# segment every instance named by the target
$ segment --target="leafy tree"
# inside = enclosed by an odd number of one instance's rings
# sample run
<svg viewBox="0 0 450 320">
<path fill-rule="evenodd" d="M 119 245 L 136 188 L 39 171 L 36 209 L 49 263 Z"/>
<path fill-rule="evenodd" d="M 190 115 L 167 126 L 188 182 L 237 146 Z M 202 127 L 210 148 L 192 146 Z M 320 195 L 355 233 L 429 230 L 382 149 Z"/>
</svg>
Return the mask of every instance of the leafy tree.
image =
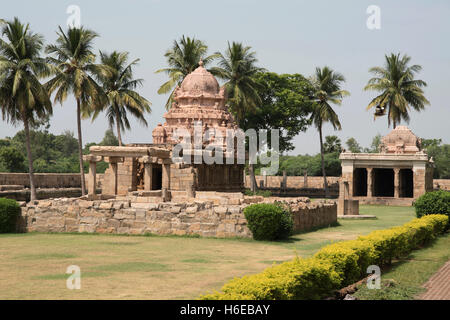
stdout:
<svg viewBox="0 0 450 320">
<path fill-rule="evenodd" d="M 119 146 L 120 141 L 114 134 L 112 130 L 106 130 L 103 138 L 99 145 L 104 146 Z"/>
<path fill-rule="evenodd" d="M 228 47 L 224 54 L 218 52 L 219 59 L 218 63 L 219 67 L 212 68 L 213 73 L 225 81 L 224 86 L 228 96 L 227 102 L 231 112 L 235 115 L 237 124 L 245 131 L 250 128 L 247 122 L 248 117 L 244 117 L 248 112 L 255 113 L 259 105 L 261 105 L 262 101 L 258 91 L 261 87 L 255 79 L 256 75 L 265 69 L 256 66 L 257 61 L 255 52 L 251 51 L 251 47 L 242 45 L 242 43 L 234 42 L 232 44 L 228 43 Z M 249 163 L 249 167 L 251 183 L 251 191 L 253 192 L 257 189 L 254 168 L 254 164 Z"/>
<path fill-rule="evenodd" d="M 55 102 L 63 103 L 69 94 L 73 94 L 76 100 L 77 110 L 78 150 L 82 192 L 84 196 L 86 191 L 85 176 L 83 170 L 82 145 L 81 115 L 88 116 L 92 114 L 95 110 L 101 110 L 106 104 L 108 100 L 103 90 L 92 77 L 105 77 L 109 75 L 110 69 L 102 65 L 95 64 L 95 56 L 92 51 L 93 41 L 98 35 L 94 32 L 88 29 L 82 27 L 78 28 L 69 28 L 66 34 L 59 26 L 58 37 L 55 44 L 47 46 L 46 52 L 55 56 L 48 58 L 50 63 L 54 64 L 54 77 L 46 83 L 46 87 L 50 93 L 56 92 L 55 97 Z"/>
<path fill-rule="evenodd" d="M 294 149 L 292 139 L 301 132 L 306 130 L 310 123 L 308 116 L 312 108 L 312 104 L 309 98 L 312 88 L 308 80 L 299 74 L 280 74 L 265 72 L 259 73 L 255 76 L 255 82 L 257 83 L 258 93 L 261 99 L 261 104 L 253 111 L 247 111 L 245 116 L 246 122 L 246 128 L 252 128 L 256 130 L 268 129 L 268 138 L 269 148 L 270 146 L 270 129 L 280 129 L 279 152 L 282 153 Z"/>
<path fill-rule="evenodd" d="M 311 119 L 319 132 L 320 144 L 320 149 L 322 164 L 322 173 L 324 180 L 324 186 L 325 196 L 328 197 L 328 190 L 326 178 L 324 152 L 322 132 L 323 126 L 324 123 L 329 122 L 335 130 L 341 130 L 341 125 L 338 116 L 329 103 L 340 105 L 342 102 L 343 97 L 348 96 L 349 92 L 341 89 L 341 85 L 345 80 L 344 76 L 339 73 L 326 66 L 324 68 L 316 68 L 315 74 L 311 79 L 314 89 L 312 98 L 315 103 L 312 113 Z"/>
<path fill-rule="evenodd" d="M 392 121 L 394 129 L 402 120 L 409 122 L 410 117 L 409 115 L 410 107 L 417 111 L 422 111 L 429 102 L 425 97 L 422 88 L 427 85 L 424 81 L 415 79 L 415 75 L 423 68 L 419 65 L 408 66 L 411 59 L 408 55 L 403 55 L 400 59 L 400 54 L 395 55 L 393 53 L 389 56 L 385 55 L 385 63 L 384 67 L 373 67 L 368 71 L 376 76 L 370 79 L 364 89 L 381 92 L 381 94 L 374 98 L 367 107 L 367 110 L 376 107 L 375 117 L 388 114 L 388 128 Z"/>
<path fill-rule="evenodd" d="M 133 74 L 132 67 L 136 65 L 139 59 L 134 60 L 128 64 L 128 52 L 119 52 L 115 51 L 110 54 L 100 52 L 101 63 L 109 67 L 111 72 L 107 75 L 99 75 L 99 82 L 103 85 L 103 89 L 108 97 L 109 103 L 106 113 L 111 128 L 116 124 L 119 146 L 122 146 L 121 130 L 130 129 L 130 124 L 127 115 L 127 111 L 135 117 L 144 125 L 148 125 L 143 114 L 151 112 L 150 106 L 150 102 L 136 92 L 135 89 L 143 84 L 143 79 L 134 79 Z M 93 119 L 99 114 L 100 110 L 96 110 L 94 114 Z"/>
<path fill-rule="evenodd" d="M 436 179 L 450 179 L 450 144 L 442 144 L 442 139 L 423 139 L 421 144 L 423 149 L 425 149 L 429 157 L 433 159 L 435 167 L 434 169 L 434 173 L 433 177 Z"/>
<path fill-rule="evenodd" d="M 40 78 L 47 77 L 50 73 L 50 69 L 48 65 L 40 55 L 43 44 L 43 37 L 31 31 L 28 24 L 24 26 L 17 17 L 3 24 L 1 33 L 6 39 L 0 39 L 0 106 L 3 118 L 15 125 L 22 121 L 26 137 L 26 146 L 28 161 L 31 195 L 30 194 L 31 201 L 36 200 L 36 191 L 34 177 L 33 163 L 30 139 L 30 125 L 36 120 L 52 113 L 52 106 L 47 92 L 39 81 Z"/>
<path fill-rule="evenodd" d="M 194 71 L 199 65 L 200 60 L 206 66 L 219 56 L 215 54 L 207 56 L 208 46 L 200 40 L 194 38 L 186 37 L 183 35 L 179 41 L 175 40 L 171 49 L 168 50 L 165 54 L 169 67 L 157 70 L 156 73 L 167 73 L 169 76 L 169 80 L 162 85 L 158 90 L 158 94 L 166 94 L 171 92 L 166 104 L 166 110 L 170 109 L 173 99 L 174 88 L 180 84 L 188 74 Z"/>
<path fill-rule="evenodd" d="M 13 147 L 4 147 L 0 148 L 0 161 L 5 171 L 10 172 L 25 172 L 26 170 L 25 162 L 25 158 L 21 152 L 15 148 Z"/>
<path fill-rule="evenodd" d="M 346 144 L 350 152 L 355 153 L 360 153 L 362 152 L 362 148 L 356 140 L 355 138 L 351 137 L 347 139 Z"/>
<path fill-rule="evenodd" d="M 372 140 L 372 142 L 370 148 L 366 148 L 365 151 L 365 152 L 370 153 L 375 153 L 379 152 L 379 147 L 382 141 L 382 137 L 381 134 L 377 134 Z"/>
<path fill-rule="evenodd" d="M 329 136 L 327 136 L 325 137 L 324 148 L 324 152 L 327 153 L 336 153 L 334 152 L 340 153 L 342 147 L 341 145 L 341 141 L 337 136 L 333 135 Z"/>
</svg>

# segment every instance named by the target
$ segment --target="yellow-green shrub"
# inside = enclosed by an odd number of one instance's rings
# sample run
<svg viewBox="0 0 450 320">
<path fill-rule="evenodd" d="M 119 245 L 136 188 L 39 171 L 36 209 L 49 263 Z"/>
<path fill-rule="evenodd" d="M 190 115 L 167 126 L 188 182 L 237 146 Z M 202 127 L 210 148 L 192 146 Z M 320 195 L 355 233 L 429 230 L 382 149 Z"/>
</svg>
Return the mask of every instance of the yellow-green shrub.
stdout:
<svg viewBox="0 0 450 320">
<path fill-rule="evenodd" d="M 364 276 L 369 265 L 381 265 L 391 262 L 392 258 L 399 257 L 407 254 L 412 250 L 435 238 L 437 234 L 444 232 L 448 224 L 449 218 L 444 215 L 427 215 L 421 218 L 413 220 L 403 225 L 384 230 L 376 230 L 365 236 L 361 236 L 355 240 L 339 242 L 324 247 L 311 258 L 305 259 L 299 258 L 268 268 L 261 273 L 233 279 L 224 285 L 222 291 L 202 296 L 201 299 L 210 300 L 278 300 L 301 299 L 320 299 L 332 291 L 359 280 Z"/>
<path fill-rule="evenodd" d="M 228 282 L 222 289 L 223 293 L 215 293 L 200 297 L 206 300 L 210 299 L 231 300 L 239 299 L 248 300 L 280 300 L 303 299 L 318 299 L 338 286 L 341 280 L 331 264 L 331 263 L 318 259 L 312 258 L 307 259 L 295 258 L 296 259 L 266 269 L 263 273 L 236 278 Z"/>
<path fill-rule="evenodd" d="M 325 260 L 331 262 L 341 279 L 341 285 L 345 285 L 350 284 L 360 279 L 366 272 L 368 266 L 374 264 L 374 261 L 377 261 L 377 255 L 371 243 L 366 241 L 354 240 L 349 241 L 345 241 L 332 244 L 324 247 L 314 255 L 315 258 Z"/>
</svg>

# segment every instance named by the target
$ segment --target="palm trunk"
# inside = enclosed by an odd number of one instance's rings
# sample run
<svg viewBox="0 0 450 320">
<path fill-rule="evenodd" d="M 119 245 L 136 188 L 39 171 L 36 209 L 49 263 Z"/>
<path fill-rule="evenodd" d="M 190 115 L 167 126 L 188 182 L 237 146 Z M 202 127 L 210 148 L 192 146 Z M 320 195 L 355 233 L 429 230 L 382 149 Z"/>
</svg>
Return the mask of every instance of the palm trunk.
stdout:
<svg viewBox="0 0 450 320">
<path fill-rule="evenodd" d="M 118 108 L 115 107 L 116 124 L 117 130 L 117 136 L 119 144 L 119 146 L 122 146 L 121 132 L 120 125 L 120 117 L 119 113 Z"/>
<path fill-rule="evenodd" d="M 34 201 L 37 200 L 36 190 L 35 183 L 33 166 L 33 162 L 31 148 L 30 140 L 29 123 L 28 117 L 25 115 L 23 115 L 24 128 L 26 137 L 26 145 L 28 161 L 29 170 L 30 188 L 30 201 Z"/>
<path fill-rule="evenodd" d="M 328 190 L 326 174 L 325 170 L 324 155 L 323 143 L 322 132 L 322 128 L 323 127 L 319 126 L 320 148 L 321 154 L 321 159 L 322 171 L 324 182 L 324 186 L 325 198 L 328 198 Z"/>
<path fill-rule="evenodd" d="M 83 197 L 86 193 L 85 180 L 84 167 L 83 158 L 82 141 L 81 120 L 81 110 L 80 101 L 81 100 L 77 99 L 77 119 L 78 139 L 79 158 L 80 172 L 82 195 Z"/>
</svg>

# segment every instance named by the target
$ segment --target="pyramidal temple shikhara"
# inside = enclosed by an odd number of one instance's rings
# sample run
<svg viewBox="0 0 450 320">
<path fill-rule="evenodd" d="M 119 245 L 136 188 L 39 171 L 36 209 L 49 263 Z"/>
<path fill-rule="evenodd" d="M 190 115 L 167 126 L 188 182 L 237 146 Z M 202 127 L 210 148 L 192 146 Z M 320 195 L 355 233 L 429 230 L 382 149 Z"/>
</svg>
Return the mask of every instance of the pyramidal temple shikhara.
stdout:
<svg viewBox="0 0 450 320">
<path fill-rule="evenodd" d="M 235 161 L 231 164 L 215 164 L 197 163 L 193 164 L 175 163 L 172 159 L 172 153 L 175 145 L 181 143 L 175 136 L 175 131 L 180 128 L 192 133 L 195 124 L 201 122 L 203 133 L 212 128 L 220 132 L 224 137 L 226 129 L 237 129 L 237 125 L 231 113 L 227 110 L 225 89 L 220 87 L 218 82 L 213 75 L 204 68 L 202 60 L 198 68 L 184 78 L 182 84 L 175 89 L 172 106 L 164 115 L 166 122 L 157 126 L 152 132 L 153 144 L 131 144 L 121 147 L 92 146 L 89 154 L 83 158 L 90 163 L 88 187 L 90 198 L 95 198 L 96 180 L 96 163 L 103 160 L 109 163 L 109 167 L 105 173 L 102 189 L 102 195 L 125 195 L 129 192 L 143 190 L 149 195 L 162 195 L 164 199 L 170 199 L 171 195 L 192 197 L 196 191 L 229 191 L 238 192 L 244 190 L 244 165 Z M 209 143 L 215 143 L 213 138 L 212 141 L 203 141 L 203 148 L 207 147 Z M 237 157 L 237 152 L 233 150 L 232 157 Z M 226 149 L 225 144 L 222 148 Z"/>
</svg>

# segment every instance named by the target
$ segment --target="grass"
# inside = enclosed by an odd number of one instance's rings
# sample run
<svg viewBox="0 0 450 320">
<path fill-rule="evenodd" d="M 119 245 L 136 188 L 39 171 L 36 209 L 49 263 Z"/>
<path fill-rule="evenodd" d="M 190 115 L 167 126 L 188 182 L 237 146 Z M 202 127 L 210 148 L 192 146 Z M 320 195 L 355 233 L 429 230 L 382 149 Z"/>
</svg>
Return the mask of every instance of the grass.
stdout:
<svg viewBox="0 0 450 320">
<path fill-rule="evenodd" d="M 402 224 L 414 218 L 414 210 L 410 207 L 361 206 L 361 214 L 376 214 L 378 220 L 350 220 L 340 221 L 338 225 L 294 235 L 288 241 L 272 242 L 260 242 L 249 239 L 223 239 L 168 236 L 141 236 L 78 234 L 51 234 L 37 233 L 0 235 L 0 299 L 195 299 L 201 294 L 220 289 L 225 282 L 232 278 L 259 272 L 271 265 L 291 259 L 297 255 L 304 257 L 310 256 L 323 246 L 336 241 L 356 238 L 360 234 L 366 234 L 376 229 L 382 229 Z M 78 265 L 81 270 L 81 290 L 70 290 L 66 288 L 66 268 L 71 265 Z"/>
<path fill-rule="evenodd" d="M 422 286 L 434 273 L 450 259 L 450 233 L 446 233 L 445 235 L 436 239 L 433 243 L 422 249 L 415 251 L 405 258 L 394 262 L 389 269 L 382 272 L 381 279 L 381 289 L 368 289 L 366 285 L 360 286 L 358 291 L 353 295 L 362 300 L 408 300 L 417 299 L 425 290 Z"/>
</svg>

